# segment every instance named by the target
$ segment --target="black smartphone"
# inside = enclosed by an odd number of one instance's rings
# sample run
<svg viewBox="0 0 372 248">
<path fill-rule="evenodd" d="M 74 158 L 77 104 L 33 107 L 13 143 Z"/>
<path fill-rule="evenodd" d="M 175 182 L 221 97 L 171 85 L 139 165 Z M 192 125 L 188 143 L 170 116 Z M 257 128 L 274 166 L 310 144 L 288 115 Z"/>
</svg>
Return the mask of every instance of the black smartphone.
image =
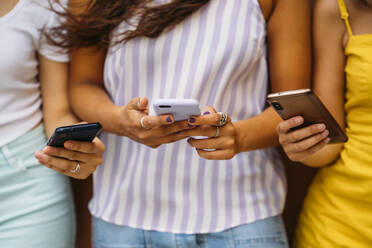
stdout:
<svg viewBox="0 0 372 248">
<path fill-rule="evenodd" d="M 346 142 L 348 138 L 345 133 L 318 97 L 313 93 L 311 89 L 301 89 L 299 90 L 295 90 L 269 94 L 267 98 L 267 101 L 284 120 L 286 120 L 296 116 L 302 116 L 304 119 L 304 123 L 300 126 L 293 129 L 294 130 L 307 126 L 314 124 L 320 123 L 324 123 L 329 132 L 330 143 L 339 143 Z"/>
<path fill-rule="evenodd" d="M 63 147 L 63 145 L 66 141 L 70 140 L 79 141 L 85 141 L 90 142 L 101 132 L 102 128 L 101 124 L 99 123 L 90 123 L 86 124 L 81 124 L 69 126 L 57 127 L 53 134 L 49 139 L 47 143 L 48 146 L 61 147 Z"/>
</svg>

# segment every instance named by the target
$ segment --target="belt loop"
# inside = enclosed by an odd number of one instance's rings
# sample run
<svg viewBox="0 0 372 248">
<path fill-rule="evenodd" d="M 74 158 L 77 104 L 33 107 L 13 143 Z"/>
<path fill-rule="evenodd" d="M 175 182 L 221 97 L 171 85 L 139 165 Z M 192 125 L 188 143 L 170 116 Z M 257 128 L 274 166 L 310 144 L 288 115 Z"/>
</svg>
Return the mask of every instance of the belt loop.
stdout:
<svg viewBox="0 0 372 248">
<path fill-rule="evenodd" d="M 4 145 L 2 148 L 2 150 L 10 166 L 14 165 L 15 166 L 19 168 L 20 170 L 25 171 L 26 171 L 26 166 L 24 165 L 22 160 L 17 157 L 19 156 L 15 156 L 7 146 L 8 145 Z"/>
</svg>

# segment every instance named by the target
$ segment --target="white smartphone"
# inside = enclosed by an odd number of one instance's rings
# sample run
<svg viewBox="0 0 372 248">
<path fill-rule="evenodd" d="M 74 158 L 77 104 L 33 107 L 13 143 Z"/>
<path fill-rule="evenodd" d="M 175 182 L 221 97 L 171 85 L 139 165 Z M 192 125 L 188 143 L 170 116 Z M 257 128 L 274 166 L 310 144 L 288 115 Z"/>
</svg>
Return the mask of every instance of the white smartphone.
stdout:
<svg viewBox="0 0 372 248">
<path fill-rule="evenodd" d="M 172 114 L 176 122 L 177 121 L 188 120 L 192 116 L 197 116 L 201 114 L 198 101 L 194 99 L 171 98 L 157 99 L 153 101 L 150 106 L 150 115 L 157 115 Z"/>
</svg>

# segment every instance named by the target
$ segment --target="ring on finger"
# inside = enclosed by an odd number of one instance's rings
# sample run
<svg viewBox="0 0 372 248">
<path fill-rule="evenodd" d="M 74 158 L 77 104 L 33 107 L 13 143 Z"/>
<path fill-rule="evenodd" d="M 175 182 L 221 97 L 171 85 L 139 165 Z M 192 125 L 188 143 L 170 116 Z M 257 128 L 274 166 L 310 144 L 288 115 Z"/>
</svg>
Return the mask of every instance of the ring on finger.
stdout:
<svg viewBox="0 0 372 248">
<path fill-rule="evenodd" d="M 78 161 L 75 167 L 75 168 L 70 170 L 71 173 L 79 173 L 80 171 L 80 165 Z"/>
<path fill-rule="evenodd" d="M 219 115 L 220 113 L 221 118 L 220 116 L 219 122 L 217 126 L 220 127 L 221 127 L 227 124 L 228 119 L 228 115 L 226 113 L 218 112 Z"/>
<path fill-rule="evenodd" d="M 144 124 L 144 120 L 145 116 L 144 116 L 140 119 L 140 123 L 141 127 L 148 130 L 150 128 L 147 128 Z"/>
<path fill-rule="evenodd" d="M 215 138 L 219 137 L 220 133 L 220 128 L 218 125 L 216 128 L 216 132 L 214 136 Z"/>
</svg>

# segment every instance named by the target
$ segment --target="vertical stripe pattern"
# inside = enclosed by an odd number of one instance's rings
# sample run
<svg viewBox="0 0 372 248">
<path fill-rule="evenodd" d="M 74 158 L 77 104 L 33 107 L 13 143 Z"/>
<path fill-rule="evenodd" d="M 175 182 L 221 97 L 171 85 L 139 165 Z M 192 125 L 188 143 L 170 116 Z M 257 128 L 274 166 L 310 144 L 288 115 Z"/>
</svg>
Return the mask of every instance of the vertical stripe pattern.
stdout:
<svg viewBox="0 0 372 248">
<path fill-rule="evenodd" d="M 210 161 L 200 158 L 185 140 L 152 149 L 126 138 L 104 132 L 103 139 L 107 147 L 103 165 L 94 174 L 94 196 L 89 206 L 92 214 L 112 223 L 148 230 L 153 230 L 177 233 L 204 233 L 221 231 L 236 226 L 275 215 L 280 214 L 283 208 L 286 188 L 286 184 L 282 166 L 274 150 L 260 150 L 240 154 L 228 161 Z M 118 105 L 123 105 L 138 96 L 147 96 L 150 100 L 158 98 L 196 98 L 202 107 L 210 105 L 221 111 L 229 113 L 233 121 L 250 118 L 262 112 L 267 91 L 268 75 L 266 56 L 266 32 L 265 22 L 257 0 L 211 0 L 208 4 L 175 27 L 166 31 L 156 39 L 138 38 L 110 48 L 105 63 L 105 86 L 112 100 Z M 128 24 L 122 23 L 115 32 L 129 28 Z"/>
</svg>

